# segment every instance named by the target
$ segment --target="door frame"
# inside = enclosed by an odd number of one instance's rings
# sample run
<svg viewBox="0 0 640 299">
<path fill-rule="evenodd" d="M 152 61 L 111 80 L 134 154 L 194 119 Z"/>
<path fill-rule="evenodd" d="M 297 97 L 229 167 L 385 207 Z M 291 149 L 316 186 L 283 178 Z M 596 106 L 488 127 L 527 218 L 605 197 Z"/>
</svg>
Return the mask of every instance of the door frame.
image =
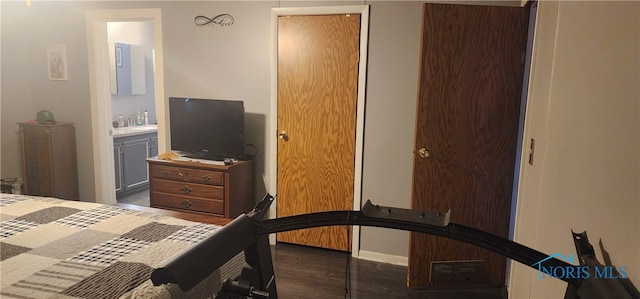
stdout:
<svg viewBox="0 0 640 299">
<path fill-rule="evenodd" d="M 162 33 L 161 11 L 158 7 L 149 9 L 116 9 L 94 10 L 87 11 L 85 17 L 86 21 L 91 113 L 95 195 L 95 201 L 99 203 L 110 204 L 116 203 L 115 187 L 115 176 L 113 150 L 112 111 L 110 78 L 107 27 L 107 22 L 146 21 L 152 21 L 154 29 L 154 83 L 156 114 L 158 121 L 158 148 L 160 152 L 166 151 L 167 139 L 164 91 Z"/>
<path fill-rule="evenodd" d="M 278 17 L 289 15 L 320 15 L 357 13 L 361 15 L 357 96 L 354 177 L 353 210 L 360 211 L 362 188 L 362 168 L 364 129 L 365 96 L 369 17 L 369 5 L 355 5 L 351 6 L 298 7 L 271 8 L 271 40 L 272 44 L 271 69 L 271 91 L 270 128 L 267 138 L 270 152 L 268 156 L 270 165 L 269 170 L 269 190 L 270 194 L 276 194 L 277 190 L 277 120 L 278 81 L 277 76 L 278 70 L 277 66 L 278 44 Z M 352 240 L 351 244 L 352 256 L 359 257 L 360 226 L 353 226 L 352 231 Z M 276 218 L 277 200 L 272 205 L 269 212 L 270 218 Z M 269 237 L 271 245 L 276 243 L 275 235 L 271 233 Z"/>
</svg>

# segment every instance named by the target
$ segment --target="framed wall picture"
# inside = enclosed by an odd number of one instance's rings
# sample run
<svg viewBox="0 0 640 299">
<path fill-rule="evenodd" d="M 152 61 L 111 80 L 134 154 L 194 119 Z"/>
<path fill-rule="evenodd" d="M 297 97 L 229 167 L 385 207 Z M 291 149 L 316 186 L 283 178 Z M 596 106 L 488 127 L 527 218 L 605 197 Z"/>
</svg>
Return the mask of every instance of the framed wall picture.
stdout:
<svg viewBox="0 0 640 299">
<path fill-rule="evenodd" d="M 66 47 L 65 45 L 47 45 L 48 69 L 49 80 L 67 80 L 68 78 Z"/>
</svg>

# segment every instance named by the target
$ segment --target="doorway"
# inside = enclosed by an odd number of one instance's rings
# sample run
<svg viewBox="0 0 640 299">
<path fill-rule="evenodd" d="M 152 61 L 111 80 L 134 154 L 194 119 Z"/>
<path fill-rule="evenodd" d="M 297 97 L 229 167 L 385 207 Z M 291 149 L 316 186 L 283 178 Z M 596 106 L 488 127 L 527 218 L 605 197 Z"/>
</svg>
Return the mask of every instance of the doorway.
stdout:
<svg viewBox="0 0 640 299">
<path fill-rule="evenodd" d="M 108 204 L 116 203 L 113 132 L 112 126 L 113 118 L 113 109 L 111 99 L 111 79 L 107 23 L 112 22 L 151 22 L 153 26 L 153 63 L 154 81 L 153 87 L 156 116 L 158 122 L 156 147 L 159 152 L 165 152 L 167 139 L 164 92 L 163 69 L 162 26 L 160 9 L 125 9 L 123 10 L 93 10 L 86 13 L 91 105 L 92 131 L 93 140 L 95 187 L 96 202 Z"/>
<path fill-rule="evenodd" d="M 146 159 L 157 154 L 156 142 L 157 138 L 157 122 L 155 114 L 155 102 L 153 64 L 154 43 L 153 38 L 153 21 L 129 21 L 125 22 L 107 22 L 108 41 L 110 54 L 111 92 L 112 115 L 114 127 L 113 142 L 116 198 L 118 203 L 130 204 L 150 207 L 149 190 L 149 173 Z"/>
<path fill-rule="evenodd" d="M 420 81 L 417 112 L 412 201 L 412 209 L 445 212 L 452 209 L 451 221 L 483 230 L 508 239 L 512 193 L 520 115 L 520 109 L 529 13 L 527 8 L 456 5 L 448 4 L 425 4 L 424 9 Z M 429 286 L 504 286 L 507 260 L 498 254 L 457 241 L 429 235 L 412 233 L 410 239 L 408 282 L 410 287 Z"/>
<path fill-rule="evenodd" d="M 364 99 L 364 81 L 366 77 L 366 42 L 368 26 L 368 6 L 345 6 L 341 7 L 295 8 L 277 8 L 272 10 L 272 18 L 274 42 L 272 69 L 272 126 L 274 134 L 271 142 L 273 168 L 271 186 L 279 197 L 271 215 L 279 217 L 305 213 L 331 210 L 360 209 Z M 308 230 L 291 234 L 278 234 L 278 241 L 349 251 L 357 255 L 359 234 L 359 228 L 333 227 L 331 231 Z M 334 51 L 346 54 L 346 65 L 336 64 L 333 70 L 348 77 L 346 85 L 341 85 L 334 94 L 330 89 L 314 88 L 334 80 L 330 73 L 321 74 L 325 65 L 310 57 L 303 59 L 296 54 L 309 53 L 295 48 L 312 46 L 313 42 L 336 42 L 325 38 L 327 33 L 321 29 L 317 31 L 319 22 L 324 29 L 331 27 L 331 34 L 335 33 L 348 40 L 346 48 L 338 47 L 327 50 L 322 46 L 317 48 L 324 52 L 321 57 L 332 57 Z M 306 79 L 310 89 L 301 90 L 299 83 Z M 297 37 L 305 40 L 284 42 L 283 38 Z M 289 56 L 283 58 L 281 49 L 286 49 Z M 301 78 L 302 72 L 311 77 Z M 287 32 L 280 32 L 281 28 L 288 28 Z M 339 112 L 344 105 L 344 116 Z M 299 31 L 308 31 L 298 36 Z M 313 88 L 320 93 L 313 93 Z"/>
</svg>

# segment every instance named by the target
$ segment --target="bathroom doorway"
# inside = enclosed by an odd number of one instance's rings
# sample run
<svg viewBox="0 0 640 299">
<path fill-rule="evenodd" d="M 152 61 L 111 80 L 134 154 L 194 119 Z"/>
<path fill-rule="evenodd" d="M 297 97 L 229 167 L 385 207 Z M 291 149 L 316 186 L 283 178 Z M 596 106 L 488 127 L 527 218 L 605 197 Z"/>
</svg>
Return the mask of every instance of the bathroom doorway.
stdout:
<svg viewBox="0 0 640 299">
<path fill-rule="evenodd" d="M 164 84 L 163 79 L 161 13 L 160 9 L 126 9 L 124 10 L 100 10 L 88 11 L 86 16 L 88 29 L 87 33 L 88 41 L 90 85 L 94 158 L 94 165 L 96 196 L 96 202 L 108 204 L 116 204 L 116 161 L 114 137 L 114 122 L 121 113 L 128 126 L 132 115 L 137 115 L 139 110 L 142 115 L 147 108 L 148 120 L 150 124 L 157 122 L 157 136 L 154 140 L 154 153 L 165 151 L 166 137 L 164 123 L 165 116 L 164 101 Z M 137 95 L 118 95 L 117 99 L 112 96 L 111 60 L 112 52 L 109 43 L 109 27 L 116 23 L 115 27 L 137 23 L 143 27 L 150 26 L 146 38 L 152 50 L 147 61 L 145 68 L 150 68 L 151 81 L 146 83 L 145 96 Z M 120 51 L 115 58 L 118 65 L 124 62 L 125 52 Z M 134 44 L 134 41 L 121 41 L 119 42 Z M 126 101 L 133 97 L 140 98 L 133 101 Z M 146 161 L 145 169 L 137 172 L 146 174 Z M 114 101 L 124 101 L 124 103 L 118 103 L 114 105 Z M 143 36 L 137 38 L 143 41 Z"/>
<path fill-rule="evenodd" d="M 154 72 L 154 25 L 152 21 L 128 21 L 124 22 L 107 22 L 107 32 L 110 61 L 109 65 L 110 73 L 111 101 L 112 110 L 114 166 L 116 198 L 117 202 L 145 206 L 150 206 L 149 199 L 149 176 L 146 158 L 157 155 L 157 120 L 155 112 Z"/>
</svg>

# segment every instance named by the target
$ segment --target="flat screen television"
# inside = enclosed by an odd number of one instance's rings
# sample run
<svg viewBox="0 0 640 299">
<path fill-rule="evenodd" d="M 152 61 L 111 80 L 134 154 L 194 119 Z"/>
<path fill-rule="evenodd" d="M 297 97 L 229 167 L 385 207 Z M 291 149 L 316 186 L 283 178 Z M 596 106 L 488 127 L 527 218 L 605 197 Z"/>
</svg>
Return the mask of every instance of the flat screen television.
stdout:
<svg viewBox="0 0 640 299">
<path fill-rule="evenodd" d="M 170 130 L 171 146 L 172 150 L 180 151 L 188 157 L 200 159 L 222 160 L 226 158 L 241 159 L 245 158 L 244 127 L 244 101 L 231 100 L 205 99 L 178 97 L 169 97 Z"/>
</svg>

